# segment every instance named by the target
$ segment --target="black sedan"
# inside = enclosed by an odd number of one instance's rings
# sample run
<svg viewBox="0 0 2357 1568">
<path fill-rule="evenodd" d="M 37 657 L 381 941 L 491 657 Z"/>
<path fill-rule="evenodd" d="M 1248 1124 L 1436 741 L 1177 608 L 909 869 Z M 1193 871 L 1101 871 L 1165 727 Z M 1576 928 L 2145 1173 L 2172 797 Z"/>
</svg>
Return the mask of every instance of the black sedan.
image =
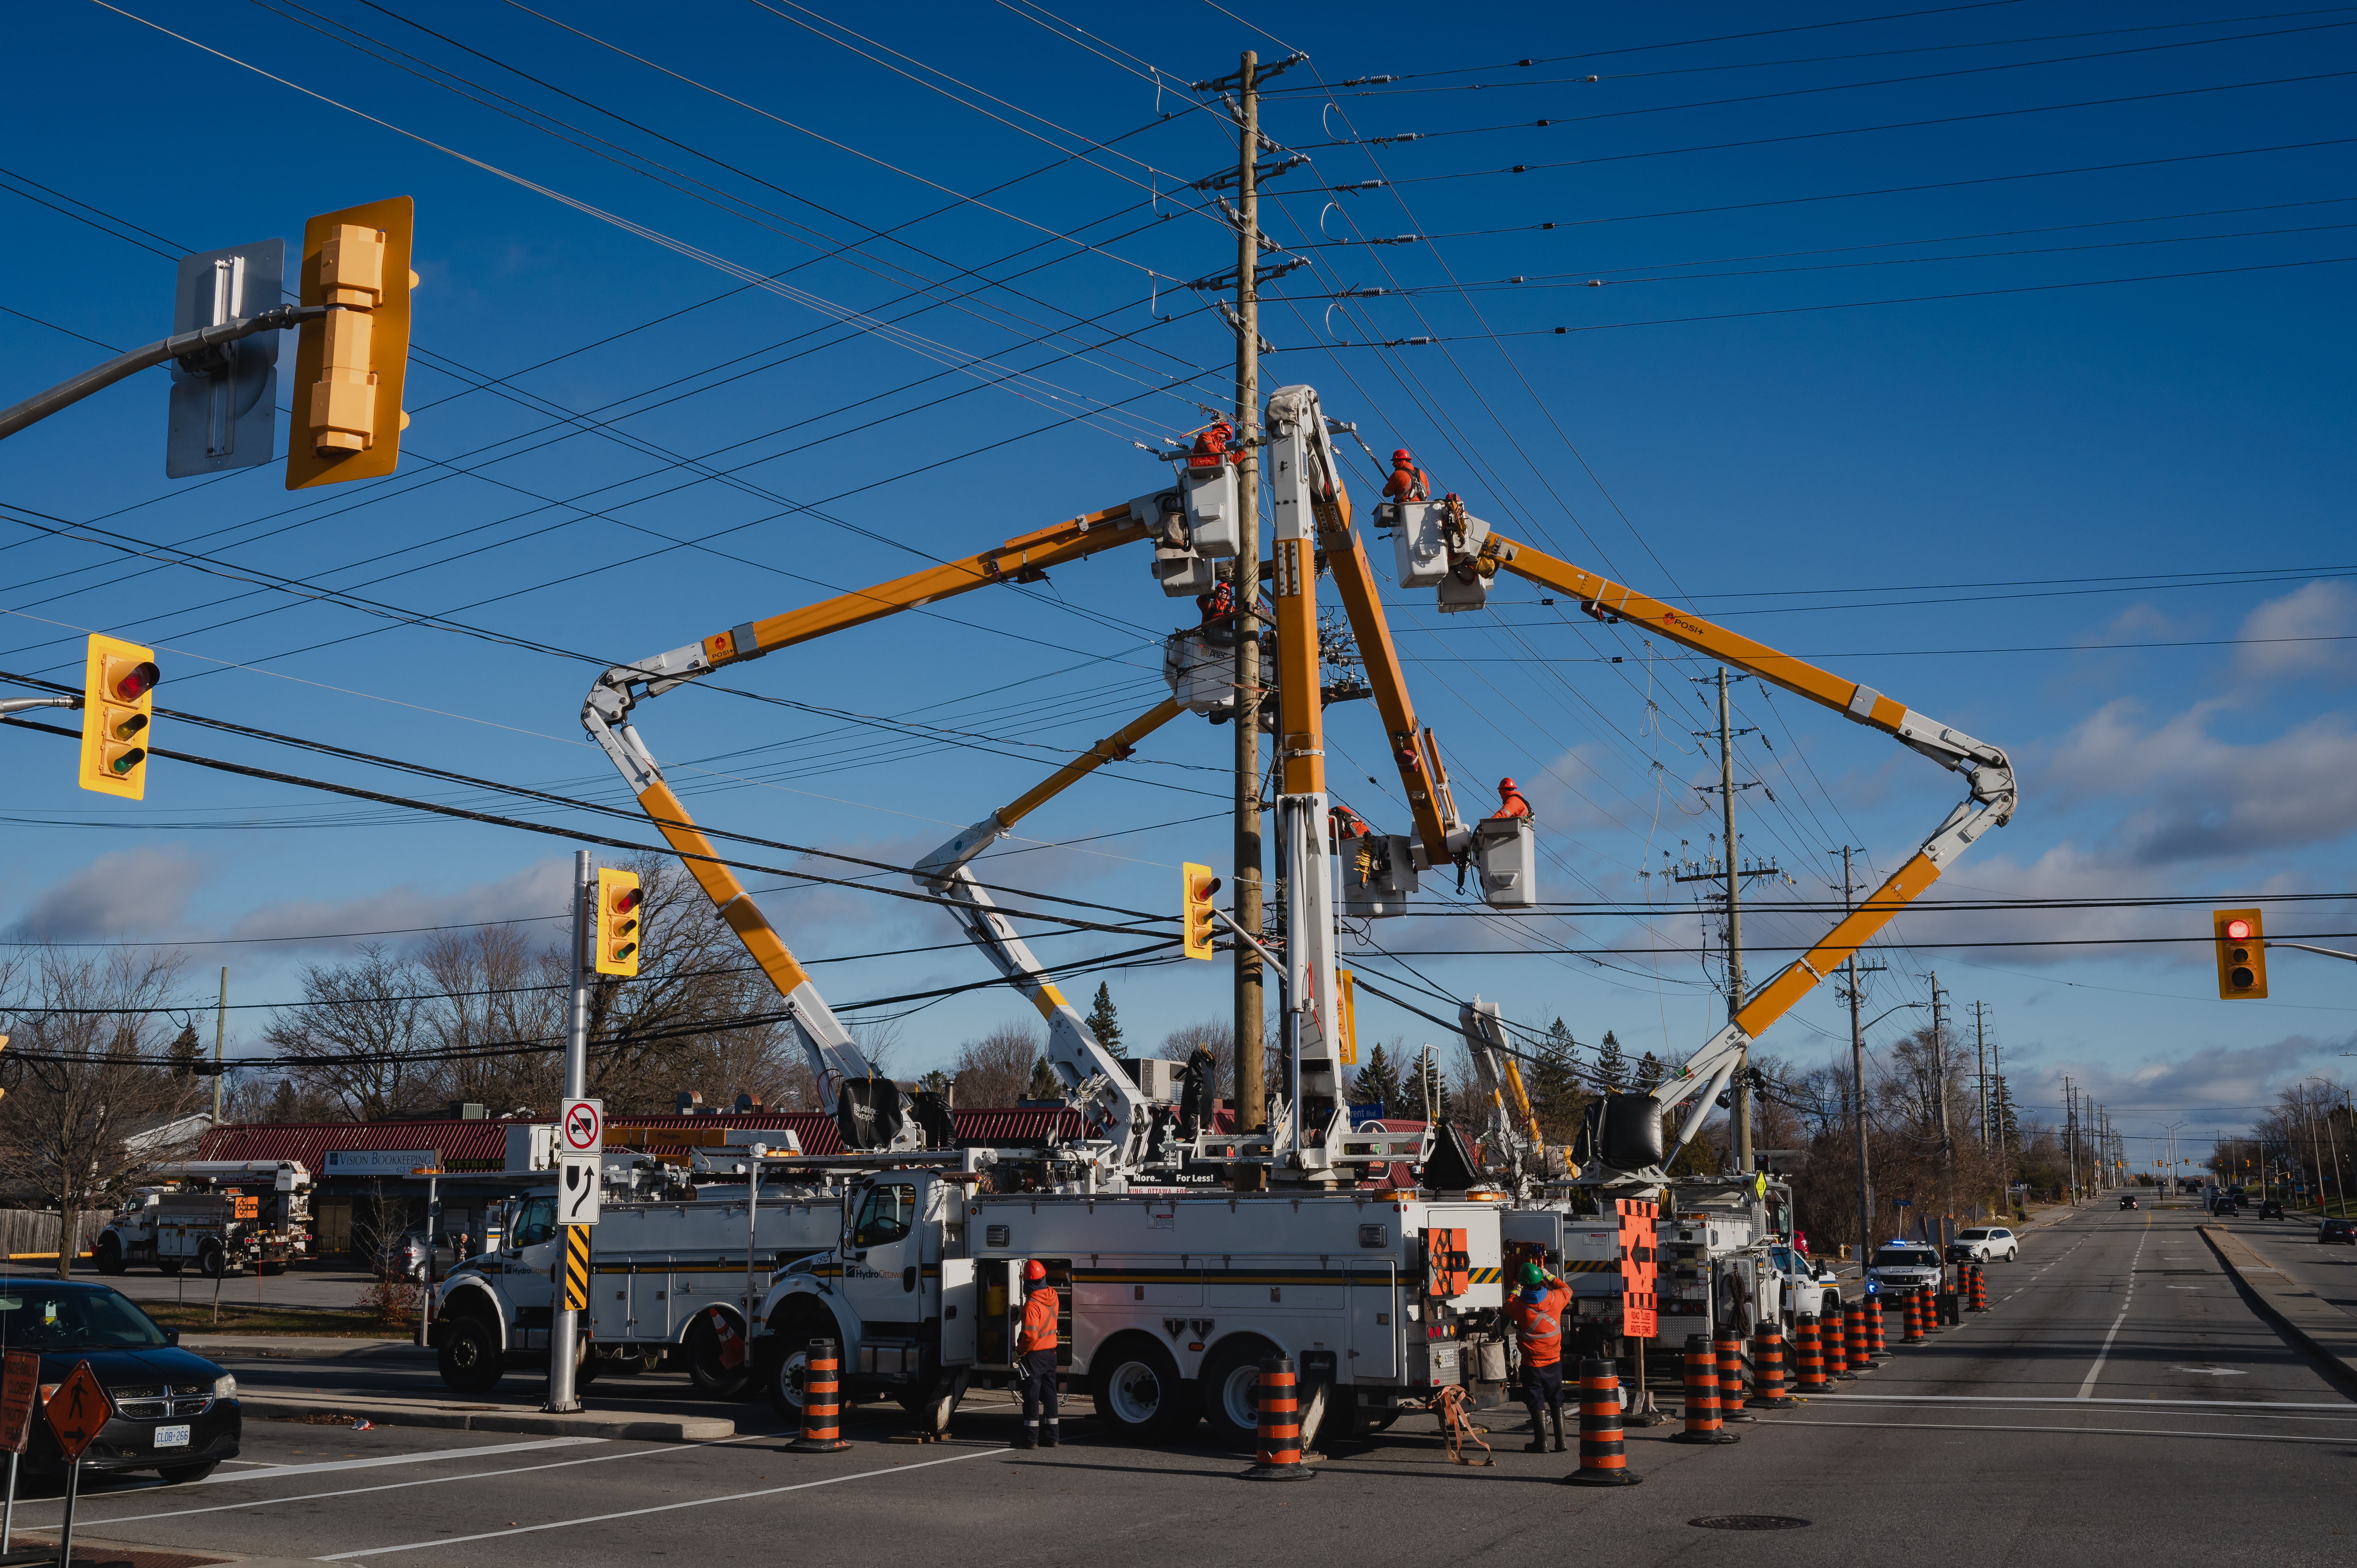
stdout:
<svg viewBox="0 0 2357 1568">
<path fill-rule="evenodd" d="M 38 1352 L 44 1397 L 85 1361 L 113 1405 L 113 1413 L 82 1457 L 85 1471 L 122 1472 L 153 1469 L 172 1484 L 198 1481 L 239 1452 L 242 1421 L 234 1379 L 212 1362 L 178 1347 L 178 1331 L 160 1326 L 133 1302 L 108 1285 L 44 1277 L 0 1276 L 0 1349 Z M 67 1464 L 45 1419 L 36 1413 L 24 1466 L 35 1475 L 62 1475 Z"/>
<path fill-rule="evenodd" d="M 2340 1218 L 2326 1218 L 2320 1221 L 2318 1238 L 2319 1243 L 2330 1244 L 2357 1245 L 2357 1219 Z"/>
</svg>

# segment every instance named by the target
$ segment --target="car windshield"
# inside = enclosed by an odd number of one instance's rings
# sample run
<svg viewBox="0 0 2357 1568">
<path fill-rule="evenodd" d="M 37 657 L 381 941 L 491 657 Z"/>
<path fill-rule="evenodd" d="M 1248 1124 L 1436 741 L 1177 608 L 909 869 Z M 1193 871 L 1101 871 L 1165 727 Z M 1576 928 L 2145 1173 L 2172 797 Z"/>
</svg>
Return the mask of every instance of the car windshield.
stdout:
<svg viewBox="0 0 2357 1568">
<path fill-rule="evenodd" d="M 1957 1240 L 1963 1241 L 1976 1241 L 1987 1240 L 1991 1233 L 1984 1229 L 1967 1229 L 1958 1232 Z"/>
<path fill-rule="evenodd" d="M 162 1329 L 128 1299 L 111 1289 L 96 1289 L 27 1280 L 0 1280 L 0 1347 L 50 1352 L 83 1349 L 162 1348 L 169 1343 Z"/>
<path fill-rule="evenodd" d="M 1872 1266 L 1878 1269 L 1894 1268 L 1930 1268 L 1937 1266 L 1937 1259 L 1927 1251 L 1910 1248 L 1885 1248 L 1878 1251 L 1874 1257 Z"/>
</svg>

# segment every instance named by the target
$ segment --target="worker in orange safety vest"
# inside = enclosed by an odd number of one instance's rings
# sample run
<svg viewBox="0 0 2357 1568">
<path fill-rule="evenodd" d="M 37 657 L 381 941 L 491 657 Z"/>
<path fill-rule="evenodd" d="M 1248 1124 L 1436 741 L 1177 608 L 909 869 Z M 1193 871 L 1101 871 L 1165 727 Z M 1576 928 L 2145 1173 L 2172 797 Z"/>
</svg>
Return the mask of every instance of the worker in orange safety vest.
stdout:
<svg viewBox="0 0 2357 1568">
<path fill-rule="evenodd" d="M 1394 470 L 1382 493 L 1387 498 L 1403 500 L 1422 501 L 1430 499 L 1429 477 L 1415 465 L 1407 448 L 1395 449 L 1392 457 Z"/>
<path fill-rule="evenodd" d="M 1229 443 L 1233 437 L 1233 429 L 1225 420 L 1218 420 L 1196 435 L 1192 448 L 1187 459 L 1189 468 L 1216 468 L 1223 462 L 1240 462 L 1241 451 L 1230 451 Z"/>
<path fill-rule="evenodd" d="M 1018 1449 L 1052 1448 L 1059 1444 L 1058 1326 L 1060 1305 L 1057 1292 L 1046 1283 L 1046 1270 L 1041 1262 L 1034 1259 L 1025 1265 L 1026 1294 L 1017 1349 L 1025 1429 L 1013 1445 Z"/>
<path fill-rule="evenodd" d="M 1572 1292 L 1563 1280 L 1547 1273 L 1537 1262 L 1526 1262 L 1521 1270 L 1521 1288 L 1505 1313 L 1515 1327 L 1522 1365 L 1522 1395 L 1531 1415 L 1532 1439 L 1525 1451 L 1543 1454 L 1548 1450 L 1542 1408 L 1552 1414 L 1555 1453 L 1566 1452 L 1563 1424 L 1562 1317 L 1571 1305 Z"/>
<path fill-rule="evenodd" d="M 1511 777 L 1500 779 L 1499 788 L 1501 804 L 1495 815 L 1507 818 L 1530 816 L 1532 812 L 1529 804 Z"/>
</svg>

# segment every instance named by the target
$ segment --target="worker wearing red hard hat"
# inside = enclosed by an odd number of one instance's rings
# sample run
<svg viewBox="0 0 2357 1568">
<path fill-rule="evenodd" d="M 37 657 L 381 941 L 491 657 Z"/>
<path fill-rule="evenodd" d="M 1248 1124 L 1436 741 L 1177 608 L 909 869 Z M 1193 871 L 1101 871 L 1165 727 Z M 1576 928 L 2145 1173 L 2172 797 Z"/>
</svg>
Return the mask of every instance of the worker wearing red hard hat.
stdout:
<svg viewBox="0 0 2357 1568">
<path fill-rule="evenodd" d="M 1399 500 L 1424 501 L 1430 499 L 1429 477 L 1415 465 L 1408 449 L 1400 447 L 1392 455 L 1393 472 L 1383 491 L 1384 497 Z"/>
<path fill-rule="evenodd" d="M 1057 1292 L 1046 1283 L 1046 1270 L 1040 1262 L 1032 1259 L 1024 1268 L 1026 1285 L 1022 1322 L 1017 1347 L 1025 1429 L 1013 1444 L 1019 1449 L 1059 1446 L 1058 1386 L 1058 1326 L 1060 1305 Z"/>
<path fill-rule="evenodd" d="M 1526 817 L 1532 814 L 1530 806 L 1512 778 L 1501 779 L 1499 785 L 1501 804 L 1495 815 L 1501 817 Z"/>
</svg>

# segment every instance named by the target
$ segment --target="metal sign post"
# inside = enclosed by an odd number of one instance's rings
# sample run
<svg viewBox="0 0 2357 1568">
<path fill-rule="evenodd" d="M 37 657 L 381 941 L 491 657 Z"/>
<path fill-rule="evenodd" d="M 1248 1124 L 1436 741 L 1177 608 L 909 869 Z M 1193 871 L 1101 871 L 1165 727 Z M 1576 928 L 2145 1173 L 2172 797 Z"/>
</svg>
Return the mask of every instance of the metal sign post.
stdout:
<svg viewBox="0 0 2357 1568">
<path fill-rule="evenodd" d="M 5 1502 L 0 1502 L 0 1556 L 8 1553 L 13 1534 L 13 1514 L 18 1481 L 20 1459 L 29 1441 L 32 1412 L 38 1402 L 39 1358 L 36 1352 L 8 1351 L 5 1359 L 5 1375 L 0 1377 L 0 1446 L 9 1453 Z"/>
<path fill-rule="evenodd" d="M 602 1103 L 586 1100 L 586 1061 L 594 910 L 595 869 L 589 851 L 576 851 L 574 871 L 574 923 L 564 1080 L 558 1134 L 560 1150 L 572 1151 L 576 1132 L 595 1139 L 587 1173 L 588 1203 L 595 1207 L 597 1185 L 597 1164 L 602 1153 Z M 553 1282 L 558 1293 L 548 1337 L 550 1362 L 546 1412 L 570 1412 L 581 1409 L 575 1389 L 575 1361 L 578 1341 L 578 1315 L 565 1286 L 569 1260 L 575 1249 L 570 1230 L 558 1252 Z M 573 1155 L 560 1155 L 561 1180 L 574 1176 Z M 595 1107 L 586 1118 L 579 1114 L 583 1107 Z M 567 1198 L 560 1186 L 560 1205 Z"/>
<path fill-rule="evenodd" d="M 86 1361 L 81 1361 L 49 1398 L 44 1414 L 61 1452 L 70 1461 L 57 1562 L 70 1565 L 72 1560 L 72 1536 L 81 1457 L 113 1414 L 111 1401 Z"/>
</svg>

